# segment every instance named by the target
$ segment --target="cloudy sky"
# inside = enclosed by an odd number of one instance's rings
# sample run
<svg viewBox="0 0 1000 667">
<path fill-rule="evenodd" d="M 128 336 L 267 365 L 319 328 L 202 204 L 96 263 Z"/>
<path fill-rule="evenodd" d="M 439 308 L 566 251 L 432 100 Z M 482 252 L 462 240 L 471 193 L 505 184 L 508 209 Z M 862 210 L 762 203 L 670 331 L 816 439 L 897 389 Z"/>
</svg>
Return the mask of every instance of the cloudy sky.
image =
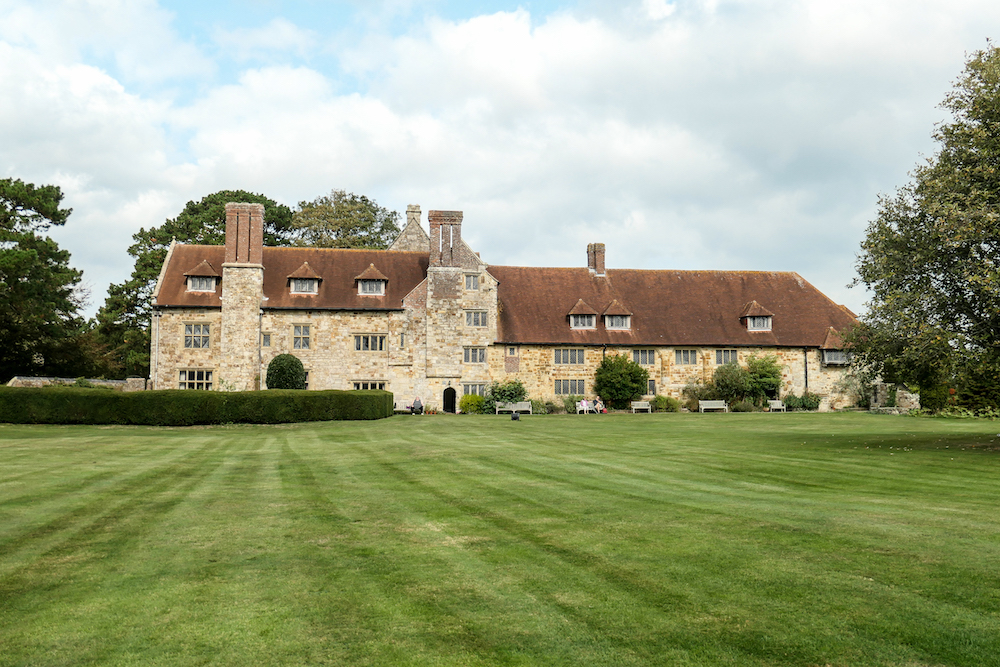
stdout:
<svg viewBox="0 0 1000 667">
<path fill-rule="evenodd" d="M 61 185 L 73 214 L 65 228 L 52 231 L 91 289 L 89 315 L 103 302 L 108 283 L 125 281 L 133 265 L 126 251 L 134 232 L 179 214 L 186 202 L 225 188 L 257 191 L 291 206 L 337 188 L 364 194 L 397 212 L 414 203 L 428 209 L 464 210 L 464 236 L 489 264 L 582 266 L 588 242 L 605 242 L 609 268 L 795 270 L 838 302 L 862 313 L 866 296 L 860 288 L 850 289 L 857 249 L 882 193 L 891 193 L 935 146 L 929 134 L 946 113 L 938 107 L 971 52 L 1000 37 L 1000 4 L 993 0 L 549 0 L 514 2 L 499 0 L 0 0 L 0 176 Z"/>
</svg>

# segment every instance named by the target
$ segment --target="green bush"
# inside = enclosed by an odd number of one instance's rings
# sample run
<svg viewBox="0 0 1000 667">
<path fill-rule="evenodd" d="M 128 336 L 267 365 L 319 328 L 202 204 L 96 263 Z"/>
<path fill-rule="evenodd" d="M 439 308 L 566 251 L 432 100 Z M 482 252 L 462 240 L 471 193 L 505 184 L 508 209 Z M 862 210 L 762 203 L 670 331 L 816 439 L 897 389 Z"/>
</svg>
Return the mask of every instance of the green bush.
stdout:
<svg viewBox="0 0 1000 667">
<path fill-rule="evenodd" d="M 153 425 L 162 426 L 182 426 L 200 424 L 239 423 L 278 423 L 333 420 L 367 420 L 391 416 L 393 412 L 393 394 L 383 391 L 310 391 L 273 390 L 265 392 L 235 392 L 168 390 L 134 392 L 100 391 L 78 388 L 16 388 L 0 387 L 0 421 L 15 423 Z"/>
<path fill-rule="evenodd" d="M 487 391 L 483 409 L 486 414 L 493 414 L 496 410 L 496 403 L 507 403 L 524 401 L 528 392 L 520 380 L 512 380 L 504 383 L 493 382 Z"/>
<path fill-rule="evenodd" d="M 755 412 L 760 410 L 751 400 L 742 400 L 740 401 L 736 401 L 729 405 L 730 412 Z"/>
<path fill-rule="evenodd" d="M 462 414 L 482 414 L 484 411 L 485 397 L 473 394 L 468 394 L 461 397 L 459 404 L 459 409 Z"/>
<path fill-rule="evenodd" d="M 304 367 L 298 358 L 290 354 L 280 354 L 272 359 L 267 368 L 266 384 L 268 389 L 306 390 L 306 379 Z"/>
<path fill-rule="evenodd" d="M 763 405 L 765 400 L 777 397 L 782 379 L 782 368 L 778 363 L 777 357 L 773 355 L 758 356 L 752 353 L 747 360 L 748 386 L 748 396 L 758 405 Z"/>
<path fill-rule="evenodd" d="M 563 411 L 564 410 L 563 406 L 551 401 L 545 401 L 544 406 L 547 414 L 555 414 Z"/>
<path fill-rule="evenodd" d="M 569 414 L 576 414 L 577 405 L 584 397 L 577 395 L 567 395 L 569 396 L 564 396 L 562 400 L 565 411 Z"/>
<path fill-rule="evenodd" d="M 639 399 L 647 390 L 648 382 L 648 371 L 629 357 L 625 355 L 610 355 L 604 357 L 595 373 L 594 391 L 603 399 L 607 406 L 617 409 L 629 409 L 630 401 Z"/>
<path fill-rule="evenodd" d="M 671 397 L 657 395 L 650 401 L 653 412 L 679 412 L 681 407 L 680 401 Z"/>
<path fill-rule="evenodd" d="M 548 414 L 548 409 L 546 403 L 540 400 L 536 399 L 531 399 L 532 410 L 532 414 L 537 414 L 541 415 Z"/>
<path fill-rule="evenodd" d="M 796 410 L 802 408 L 802 399 L 794 394 L 789 393 L 785 395 L 782 399 L 783 403 L 785 404 L 786 410 Z"/>
<path fill-rule="evenodd" d="M 819 407 L 821 399 L 818 395 L 807 391 L 802 394 L 801 401 L 801 408 L 807 410 L 817 410 Z"/>
<path fill-rule="evenodd" d="M 743 400 L 750 394 L 750 376 L 748 371 L 735 362 L 731 362 L 718 367 L 713 376 L 713 384 L 720 398 L 730 403 Z"/>
<path fill-rule="evenodd" d="M 687 384 L 682 391 L 682 395 L 684 398 L 684 405 L 689 411 L 698 412 L 698 402 L 701 400 L 719 400 L 721 397 L 714 384 L 701 381 L 694 381 Z"/>
</svg>

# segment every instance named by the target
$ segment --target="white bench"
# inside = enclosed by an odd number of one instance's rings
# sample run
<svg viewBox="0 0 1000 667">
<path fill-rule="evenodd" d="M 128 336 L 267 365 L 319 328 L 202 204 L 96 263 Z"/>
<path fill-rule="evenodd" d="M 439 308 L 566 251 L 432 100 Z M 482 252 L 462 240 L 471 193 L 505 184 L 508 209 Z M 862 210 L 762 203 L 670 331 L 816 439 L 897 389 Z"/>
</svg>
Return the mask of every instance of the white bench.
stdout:
<svg viewBox="0 0 1000 667">
<path fill-rule="evenodd" d="M 577 414 L 584 414 L 592 412 L 597 414 L 596 403 L 597 402 L 593 401 L 582 400 L 577 403 Z"/>
<path fill-rule="evenodd" d="M 721 410 L 728 413 L 728 404 L 723 400 L 699 400 L 699 412 L 702 413 L 708 410 Z"/>
<path fill-rule="evenodd" d="M 632 413 L 643 410 L 647 412 L 651 413 L 651 407 L 650 402 L 646 401 L 631 401 L 631 409 Z"/>
<path fill-rule="evenodd" d="M 785 412 L 787 411 L 784 403 L 780 400 L 768 400 L 768 403 L 770 412 L 779 412 L 777 411 Z"/>
<path fill-rule="evenodd" d="M 524 402 L 502 403 L 500 402 L 496 403 L 496 414 L 500 414 L 501 412 L 522 413 L 532 414 L 531 401 L 522 401 Z"/>
</svg>

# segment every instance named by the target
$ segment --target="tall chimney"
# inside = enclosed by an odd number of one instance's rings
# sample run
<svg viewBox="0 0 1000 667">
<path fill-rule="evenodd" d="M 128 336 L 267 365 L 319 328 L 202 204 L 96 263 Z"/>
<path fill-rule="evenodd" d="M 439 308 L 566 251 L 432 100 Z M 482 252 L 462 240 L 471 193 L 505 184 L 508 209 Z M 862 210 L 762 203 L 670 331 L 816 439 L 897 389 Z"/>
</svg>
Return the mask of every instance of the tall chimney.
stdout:
<svg viewBox="0 0 1000 667">
<path fill-rule="evenodd" d="M 411 205 L 413 204 L 407 206 L 406 211 L 406 215 L 407 225 L 414 224 L 419 225 L 421 217 L 421 209 L 419 205 Z"/>
<path fill-rule="evenodd" d="M 588 269 L 597 276 L 605 276 L 605 244 L 601 243 L 592 243 L 587 246 L 588 258 Z"/>
<path fill-rule="evenodd" d="M 262 259 L 264 206 L 260 204 L 242 203 L 226 203 L 226 218 L 225 263 L 262 264 Z"/>
<path fill-rule="evenodd" d="M 461 256 L 459 249 L 461 244 L 461 226 L 463 218 L 463 211 L 442 211 L 430 210 L 428 214 L 430 233 L 430 267 L 455 267 L 460 266 Z"/>
</svg>

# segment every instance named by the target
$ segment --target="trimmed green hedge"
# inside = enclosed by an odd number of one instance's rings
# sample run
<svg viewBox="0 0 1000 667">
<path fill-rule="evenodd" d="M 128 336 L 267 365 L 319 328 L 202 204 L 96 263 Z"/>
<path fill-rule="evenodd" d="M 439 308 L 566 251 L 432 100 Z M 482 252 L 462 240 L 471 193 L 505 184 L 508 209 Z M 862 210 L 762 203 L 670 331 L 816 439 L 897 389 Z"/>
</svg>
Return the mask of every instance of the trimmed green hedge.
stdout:
<svg viewBox="0 0 1000 667">
<path fill-rule="evenodd" d="M 70 387 L 48 388 L 24 388 L 0 387 L 0 422 L 30 424 L 103 424 L 181 426 L 201 424 L 242 423 L 262 424 L 335 420 L 371 420 L 393 415 L 393 394 L 385 391 L 314 391 L 274 390 L 247 392 L 164 390 L 125 393 L 117 391 L 100 392 Z"/>
</svg>

